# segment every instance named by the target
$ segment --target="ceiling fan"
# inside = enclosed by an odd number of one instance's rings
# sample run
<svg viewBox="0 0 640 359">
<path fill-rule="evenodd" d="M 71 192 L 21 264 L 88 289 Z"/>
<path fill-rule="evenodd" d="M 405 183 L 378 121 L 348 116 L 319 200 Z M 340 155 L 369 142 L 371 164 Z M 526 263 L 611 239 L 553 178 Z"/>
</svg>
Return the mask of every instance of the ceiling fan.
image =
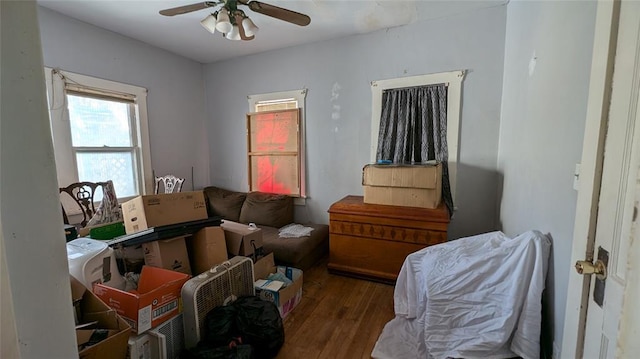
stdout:
<svg viewBox="0 0 640 359">
<path fill-rule="evenodd" d="M 252 40 L 259 29 L 248 16 L 237 6 L 246 6 L 252 11 L 300 26 L 306 26 L 311 22 L 310 17 L 304 14 L 258 1 L 244 0 L 219 0 L 217 1 L 208 1 L 162 10 L 158 13 L 165 16 L 174 16 L 213 7 L 220 7 L 216 11 L 210 14 L 201 21 L 202 26 L 213 34 L 216 30 L 222 33 L 225 38 L 232 40 Z"/>
</svg>

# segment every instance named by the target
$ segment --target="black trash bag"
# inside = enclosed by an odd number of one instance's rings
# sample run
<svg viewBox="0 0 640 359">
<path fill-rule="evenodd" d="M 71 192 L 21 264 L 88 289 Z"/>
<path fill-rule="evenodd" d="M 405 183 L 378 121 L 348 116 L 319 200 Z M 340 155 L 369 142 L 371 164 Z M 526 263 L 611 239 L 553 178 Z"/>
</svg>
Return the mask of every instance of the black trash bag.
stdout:
<svg viewBox="0 0 640 359">
<path fill-rule="evenodd" d="M 234 338 L 239 336 L 235 323 L 237 314 L 237 307 L 233 305 L 228 305 L 224 306 L 220 306 L 213 309 L 206 315 L 204 323 L 204 334 L 199 344 L 214 348 L 222 346 L 227 346 Z"/>
<path fill-rule="evenodd" d="M 248 296 L 237 299 L 232 305 L 237 308 L 236 323 L 236 327 L 244 344 L 248 344 L 254 347 L 255 357 L 259 359 L 263 358 L 268 359 L 275 357 L 284 343 L 285 337 L 283 323 L 277 307 L 274 303 L 262 300 L 255 296 Z"/>
<path fill-rule="evenodd" d="M 213 347 L 202 345 L 197 346 L 197 347 L 190 349 L 184 357 L 188 359 L 255 359 L 253 349 L 253 347 L 249 345 L 238 345 L 230 347 L 229 346 Z"/>
<path fill-rule="evenodd" d="M 239 355 L 228 352 L 224 350 L 236 346 L 251 346 L 253 350 L 252 355 L 258 359 L 270 359 L 275 357 L 284 343 L 284 327 L 277 307 L 274 303 L 262 300 L 255 296 L 247 296 L 238 299 L 229 305 L 217 307 L 210 311 L 205 318 L 205 332 L 197 347 L 189 351 L 191 358 L 210 359 L 226 358 L 213 355 Z M 231 356 L 231 358 L 245 358 L 243 357 Z"/>
</svg>

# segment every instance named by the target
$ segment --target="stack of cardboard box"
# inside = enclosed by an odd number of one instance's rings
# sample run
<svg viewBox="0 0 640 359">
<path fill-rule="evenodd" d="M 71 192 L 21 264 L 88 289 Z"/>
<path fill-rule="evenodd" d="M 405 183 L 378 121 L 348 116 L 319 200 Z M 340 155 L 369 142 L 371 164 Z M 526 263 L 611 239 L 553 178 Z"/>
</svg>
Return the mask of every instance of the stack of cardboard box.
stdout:
<svg viewBox="0 0 640 359">
<path fill-rule="evenodd" d="M 284 318 L 298 305 L 302 297 L 303 271 L 296 268 L 275 265 L 273 254 L 269 254 L 254 264 L 254 271 L 256 295 L 264 300 L 273 302 L 277 306 L 282 318 Z M 283 282 L 269 279 L 270 274 L 280 273 L 292 282 L 285 286 Z"/>
<path fill-rule="evenodd" d="M 364 192 L 364 203 L 427 208 L 437 208 L 441 201 L 442 193 L 442 163 L 434 162 L 435 163 L 410 165 L 398 164 L 374 164 L 366 165 L 363 169 L 362 183 Z"/>
<path fill-rule="evenodd" d="M 262 247 L 262 234 L 260 229 L 229 221 L 225 221 L 220 227 L 207 227 L 192 235 L 175 237 L 170 239 L 153 241 L 143 244 L 142 248 L 145 264 L 151 266 L 172 270 L 192 275 L 197 275 L 226 260 L 231 256 L 238 255 L 251 257 L 255 250 Z M 140 196 L 122 204 L 125 227 L 127 234 L 138 232 L 149 228 L 205 219 L 208 218 L 203 191 L 195 191 L 180 193 Z"/>
<path fill-rule="evenodd" d="M 101 300 L 119 316 L 122 325 L 126 325 L 126 332 L 131 331 L 135 335 L 139 335 L 177 316 L 182 311 L 181 294 L 182 286 L 194 275 L 198 275 L 224 262 L 233 256 L 244 256 L 252 258 L 255 263 L 254 279 L 261 279 L 278 270 L 274 263 L 273 255 L 262 256 L 262 230 L 254 226 L 226 221 L 219 226 L 206 227 L 191 235 L 187 235 L 144 243 L 137 250 L 131 247 L 124 251 L 125 255 L 141 256 L 144 261 L 140 274 L 137 290 L 113 288 L 103 284 L 95 284 L 92 289 L 96 299 Z M 204 196 L 201 191 L 139 196 L 122 204 L 124 227 L 127 234 L 145 230 L 149 228 L 200 220 L 208 218 Z M 281 315 L 285 317 L 300 300 L 302 293 L 302 270 L 290 268 L 288 272 L 293 283 L 287 287 L 269 291 L 263 288 L 257 288 L 258 295 L 263 299 L 272 301 L 279 307 Z"/>
<path fill-rule="evenodd" d="M 257 227 L 225 220 L 221 226 L 225 233 L 227 249 L 230 255 L 238 255 L 250 257 L 254 259 L 254 275 L 256 295 L 265 300 L 274 302 L 278 308 L 282 318 L 285 318 L 301 300 L 303 279 L 302 274 L 302 270 L 290 267 L 275 266 L 274 257 L 272 253 L 262 256 L 261 249 L 263 244 L 262 237 L 262 231 Z M 266 288 L 262 285 L 269 276 L 278 272 L 282 272 L 292 283 L 286 286 L 275 281 L 267 281 L 270 283 L 277 284 L 277 287 Z"/>
<path fill-rule="evenodd" d="M 190 279 L 190 275 L 170 270 L 148 266 L 143 266 L 137 289 L 128 291 L 110 287 L 103 284 L 95 284 L 93 289 L 96 296 L 106 303 L 128 322 L 134 334 L 140 334 L 163 323 L 181 313 L 181 304 L 180 291 L 185 282 Z"/>
<path fill-rule="evenodd" d="M 83 285 L 79 280 L 71 276 L 70 281 L 73 302 L 76 327 L 76 334 L 79 357 L 84 358 L 104 359 L 117 358 L 124 358 L 127 350 L 127 343 L 130 333 L 130 326 L 117 313 Z"/>
</svg>

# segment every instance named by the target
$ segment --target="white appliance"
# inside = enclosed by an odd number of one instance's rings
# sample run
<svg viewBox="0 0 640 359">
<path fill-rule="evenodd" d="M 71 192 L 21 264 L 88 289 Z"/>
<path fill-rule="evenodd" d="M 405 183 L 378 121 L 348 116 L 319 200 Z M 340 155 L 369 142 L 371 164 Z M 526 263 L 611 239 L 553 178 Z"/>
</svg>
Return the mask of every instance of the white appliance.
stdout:
<svg viewBox="0 0 640 359">
<path fill-rule="evenodd" d="M 108 286 L 120 289 L 124 289 L 125 285 L 125 280 L 118 270 L 114 250 L 102 241 L 88 238 L 78 238 L 66 243 L 67 250 L 69 269 L 70 274 L 84 284 L 86 288 L 93 291 L 93 283 L 102 283 Z"/>
<path fill-rule="evenodd" d="M 180 314 L 152 329 L 144 333 L 134 337 L 130 337 L 128 341 L 128 346 L 127 359 L 179 359 L 184 348 L 183 314 Z"/>
<path fill-rule="evenodd" d="M 147 333 L 144 333 L 137 336 L 129 338 L 128 343 L 127 359 L 160 359 L 160 344 L 158 338 Z"/>
<path fill-rule="evenodd" d="M 185 348 L 189 349 L 196 346 L 204 334 L 204 321 L 207 314 L 216 307 L 228 304 L 243 296 L 255 295 L 253 269 L 253 262 L 247 257 L 237 256 L 187 281 L 182 287 L 181 294 L 183 304 Z"/>
<path fill-rule="evenodd" d="M 184 346 L 183 314 L 179 314 L 173 318 L 146 332 L 157 340 L 160 351 L 159 359 L 180 359 Z"/>
</svg>

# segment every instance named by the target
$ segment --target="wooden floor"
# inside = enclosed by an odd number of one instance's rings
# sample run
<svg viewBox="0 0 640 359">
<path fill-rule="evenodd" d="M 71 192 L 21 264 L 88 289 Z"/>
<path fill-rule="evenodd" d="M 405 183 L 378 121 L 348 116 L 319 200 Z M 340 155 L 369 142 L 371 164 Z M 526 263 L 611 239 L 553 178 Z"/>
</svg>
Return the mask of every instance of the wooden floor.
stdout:
<svg viewBox="0 0 640 359">
<path fill-rule="evenodd" d="M 304 272 L 303 293 L 301 301 L 298 305 L 284 320 L 285 342 L 276 359 L 297 358 L 313 359 L 318 358 L 369 358 L 374 345 L 385 324 L 393 318 L 393 286 L 359 279 L 329 274 L 326 267 L 327 259 Z"/>
</svg>

